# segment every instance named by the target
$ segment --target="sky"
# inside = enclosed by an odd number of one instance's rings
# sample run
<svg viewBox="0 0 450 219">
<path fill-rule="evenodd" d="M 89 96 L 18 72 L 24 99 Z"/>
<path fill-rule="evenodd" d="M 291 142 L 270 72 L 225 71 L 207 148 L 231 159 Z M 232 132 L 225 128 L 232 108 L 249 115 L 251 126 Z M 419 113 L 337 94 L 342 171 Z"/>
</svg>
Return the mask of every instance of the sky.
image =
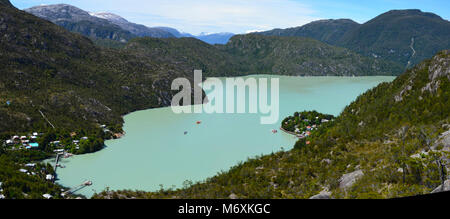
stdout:
<svg viewBox="0 0 450 219">
<path fill-rule="evenodd" d="M 11 0 L 12 4 L 21 9 L 44 4 L 57 4 L 61 3 L 70 4 L 90 12 L 110 12 L 119 15 L 132 22 L 152 27 L 157 26 L 164 26 L 176 28 L 180 31 L 193 34 L 226 32 L 239 33 L 246 33 L 256 31 L 268 30 L 276 28 L 284 28 L 300 26 L 315 20 L 326 19 L 348 18 L 360 23 L 364 23 L 380 14 L 393 9 L 419 9 L 423 11 L 435 13 L 445 19 L 450 21 L 450 0 L 125 0 L 15 0 Z"/>
</svg>

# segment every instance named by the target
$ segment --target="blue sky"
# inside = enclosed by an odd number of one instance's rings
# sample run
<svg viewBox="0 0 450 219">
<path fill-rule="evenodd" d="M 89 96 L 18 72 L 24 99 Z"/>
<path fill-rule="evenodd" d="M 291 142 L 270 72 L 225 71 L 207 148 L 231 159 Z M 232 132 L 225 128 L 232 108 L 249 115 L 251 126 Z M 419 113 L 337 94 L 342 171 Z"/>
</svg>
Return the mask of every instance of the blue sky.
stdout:
<svg viewBox="0 0 450 219">
<path fill-rule="evenodd" d="M 149 26 L 166 26 L 173 27 L 181 31 L 196 34 L 203 32 L 224 32 L 243 33 L 252 31 L 267 30 L 275 28 L 283 28 L 299 26 L 318 19 L 341 18 L 349 18 L 361 23 L 365 22 L 382 13 L 392 9 L 419 9 L 423 11 L 436 13 L 446 20 L 450 20 L 450 0 L 444 0 L 125 0 L 36 0 L 10 0 L 17 8 L 22 9 L 38 5 L 63 3 L 70 4 L 91 12 L 111 12 L 119 15 L 132 22 L 143 24 Z"/>
</svg>

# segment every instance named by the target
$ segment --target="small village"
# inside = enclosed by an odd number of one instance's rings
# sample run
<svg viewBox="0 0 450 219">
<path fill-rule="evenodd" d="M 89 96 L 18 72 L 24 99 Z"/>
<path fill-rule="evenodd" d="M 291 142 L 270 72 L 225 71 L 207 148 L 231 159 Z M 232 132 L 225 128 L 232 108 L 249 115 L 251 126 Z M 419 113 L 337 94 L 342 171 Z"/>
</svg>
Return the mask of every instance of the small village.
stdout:
<svg viewBox="0 0 450 219">
<path fill-rule="evenodd" d="M 4 139 L 2 144 L 0 146 L 8 151 L 23 154 L 32 153 L 39 154 L 43 154 L 44 157 L 51 157 L 53 153 L 55 156 L 55 161 L 53 165 L 49 163 L 38 161 L 19 163 L 17 171 L 22 174 L 40 178 L 53 184 L 57 178 L 56 173 L 57 168 L 64 168 L 66 167 L 59 162 L 62 158 L 69 158 L 74 155 L 92 152 L 93 149 L 98 150 L 100 146 L 103 147 L 103 139 L 99 139 L 93 136 L 80 136 L 77 132 L 72 132 L 66 135 L 51 135 L 52 137 L 47 136 L 50 133 L 34 132 L 26 134 L 22 133 L 11 136 L 7 139 Z M 73 188 L 61 190 L 60 197 L 64 197 L 87 186 L 92 185 L 92 181 L 88 180 Z M 4 199 L 7 198 L 3 192 L 2 186 L 4 183 L 0 178 L 0 199 Z M 112 133 L 107 129 L 106 125 L 99 125 L 100 129 L 105 133 Z M 49 199 L 55 198 L 50 194 L 42 194 L 42 198 Z M 90 150 L 84 149 L 85 148 L 90 148 Z"/>
<path fill-rule="evenodd" d="M 297 112 L 293 115 L 295 116 L 290 116 L 283 120 L 281 130 L 289 134 L 295 135 L 297 138 L 303 139 L 308 137 L 323 124 L 334 120 L 334 116 L 330 115 L 322 114 L 315 111 L 306 111 L 301 113 Z"/>
<path fill-rule="evenodd" d="M 65 153 L 65 157 L 69 157 L 73 155 L 72 153 L 69 153 L 69 151 L 73 151 L 72 148 L 76 150 L 80 150 L 80 142 L 88 140 L 89 138 L 85 136 L 78 139 L 74 139 L 68 142 L 67 139 L 63 139 L 52 141 L 47 145 L 43 145 L 38 142 L 42 142 L 41 137 L 45 134 L 43 133 L 33 132 L 32 134 L 24 135 L 15 135 L 10 138 L 4 141 L 4 146 L 9 150 L 41 150 L 50 146 L 50 148 L 54 148 L 53 152 L 58 153 Z M 70 138 L 76 138 L 77 134 L 74 132 L 70 134 Z M 62 143 L 64 140 L 64 144 Z"/>
</svg>

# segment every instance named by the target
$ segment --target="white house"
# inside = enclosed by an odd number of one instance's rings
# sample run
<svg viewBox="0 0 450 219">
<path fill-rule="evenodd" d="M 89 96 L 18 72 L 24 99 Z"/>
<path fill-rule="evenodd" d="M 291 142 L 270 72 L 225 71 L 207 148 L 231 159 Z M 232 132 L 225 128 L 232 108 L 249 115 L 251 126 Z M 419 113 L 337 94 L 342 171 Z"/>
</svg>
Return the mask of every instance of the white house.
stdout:
<svg viewBox="0 0 450 219">
<path fill-rule="evenodd" d="M 44 194 L 43 197 L 47 199 L 51 199 L 53 196 L 49 194 Z"/>
<path fill-rule="evenodd" d="M 49 174 L 47 175 L 46 176 L 46 180 L 53 180 L 53 175 Z"/>
<path fill-rule="evenodd" d="M 0 194 L 0 199 L 5 199 L 6 197 L 2 194 Z"/>
<path fill-rule="evenodd" d="M 27 173 L 29 171 L 25 169 L 20 169 L 19 171 L 23 173 Z"/>
<path fill-rule="evenodd" d="M 37 165 L 34 163 L 29 163 L 24 166 L 26 167 L 34 167 Z"/>
</svg>

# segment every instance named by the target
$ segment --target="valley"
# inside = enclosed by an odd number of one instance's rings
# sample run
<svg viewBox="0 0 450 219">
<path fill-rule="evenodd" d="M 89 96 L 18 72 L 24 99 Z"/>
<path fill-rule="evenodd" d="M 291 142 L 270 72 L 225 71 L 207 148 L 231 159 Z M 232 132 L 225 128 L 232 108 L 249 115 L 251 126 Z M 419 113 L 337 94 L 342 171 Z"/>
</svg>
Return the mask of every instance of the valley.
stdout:
<svg viewBox="0 0 450 219">
<path fill-rule="evenodd" d="M 9 0 L 0 0 L 0 199 L 22 199 L 123 198 L 226 199 L 385 198 L 407 197 L 448 190 L 449 140 L 450 22 L 435 14 L 416 9 L 390 10 L 361 24 L 349 19 L 318 20 L 296 27 L 243 34 L 223 33 L 193 35 L 168 27 L 146 27 L 109 12 L 91 12 L 66 4 L 38 6 L 19 11 Z M 280 78 L 280 118 L 278 124 L 262 125 L 258 123 L 260 114 L 174 114 L 169 107 L 176 92 L 170 85 L 176 78 L 186 78 L 194 89 L 197 85 L 193 79 L 193 70 L 203 70 L 204 84 L 212 77 L 222 80 L 235 77 Z M 296 120 L 294 112 L 315 111 L 326 114 L 327 122 L 308 123 L 311 118 Z M 53 164 L 55 152 L 64 155 L 77 155 L 65 158 Z M 280 127 L 301 137 L 279 132 Z M 212 104 L 193 101 L 196 106 Z M 209 91 L 203 90 L 203 98 Z"/>
</svg>

